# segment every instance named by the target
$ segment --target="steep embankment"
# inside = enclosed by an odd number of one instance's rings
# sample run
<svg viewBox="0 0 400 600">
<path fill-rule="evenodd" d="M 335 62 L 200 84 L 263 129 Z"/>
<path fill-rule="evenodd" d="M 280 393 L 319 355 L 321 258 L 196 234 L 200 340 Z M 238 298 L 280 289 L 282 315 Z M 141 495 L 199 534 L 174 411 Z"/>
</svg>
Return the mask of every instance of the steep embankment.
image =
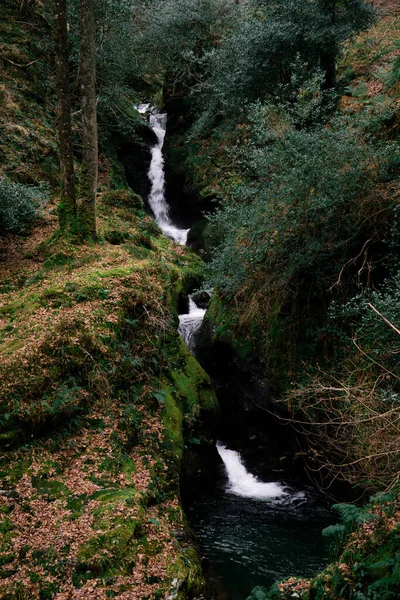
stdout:
<svg viewBox="0 0 400 600">
<path fill-rule="evenodd" d="M 51 50 L 51 28 L 44 18 L 38 16 L 32 17 L 24 3 L 18 6 L 8 0 L 2 1 L 2 14 L 0 20 L 0 65 L 0 143 L 1 147 L 0 156 L 1 165 L 0 175 L 6 174 L 14 180 L 24 183 L 35 184 L 42 180 L 56 184 L 58 175 L 57 152 L 57 143 L 54 122 L 55 93 L 52 82 L 52 69 L 49 63 L 49 50 Z"/>
<path fill-rule="evenodd" d="M 219 204 L 206 229 L 206 248 L 213 256 L 208 274 L 215 293 L 203 330 L 208 360 L 220 361 L 215 370 L 223 371 L 225 357 L 261 382 L 258 404 L 295 423 L 304 452 L 301 456 L 312 477 L 324 488 L 340 480 L 344 485 L 373 490 L 392 488 L 398 483 L 399 453 L 398 416 L 399 210 L 399 18 L 398 4 L 389 1 L 375 3 L 379 11 L 371 27 L 342 44 L 338 63 L 336 88 L 326 98 L 318 85 L 306 79 L 290 101 L 266 94 L 245 111 L 210 120 L 200 135 L 192 130 L 186 143 L 182 135 L 175 144 L 186 157 L 187 171 L 203 196 L 218 196 Z M 270 388 L 282 399 L 280 413 L 274 405 L 267 406 Z M 210 344 L 214 344 L 214 357 L 210 353 Z"/>
<path fill-rule="evenodd" d="M 43 236 L 41 228 L 2 264 L 1 328 L 1 528 L 2 532 L 0 598 L 71 598 L 139 597 L 165 593 L 183 580 L 189 589 L 199 575 L 197 558 L 185 533 L 184 519 L 179 502 L 179 463 L 182 450 L 182 427 L 191 428 L 199 419 L 201 411 L 215 411 L 215 399 L 209 379 L 188 352 L 177 332 L 176 298 L 200 275 L 201 263 L 192 253 L 163 239 L 132 193 L 123 191 L 104 194 L 99 203 L 100 245 L 75 247 L 65 240 Z"/>
<path fill-rule="evenodd" d="M 50 29 L 46 19 L 5 2 L 1 31 L 3 42 L 1 57 L 2 176 L 7 176 L 1 192 L 17 195 L 32 188 L 12 188 L 13 181 L 25 185 L 46 181 L 54 197 L 43 204 L 31 229 L 22 238 L 2 231 L 0 281 L 0 599 L 37 599 L 178 597 L 196 593 L 204 585 L 198 561 L 179 501 L 179 471 L 183 445 L 183 431 L 200 426 L 203 416 L 214 420 L 216 403 L 210 380 L 188 351 L 177 333 L 177 298 L 200 280 L 203 264 L 192 252 L 165 239 L 146 213 L 141 198 L 128 190 L 122 174 L 108 159 L 101 164 L 98 203 L 99 242 L 95 244 L 76 245 L 57 232 L 57 148 L 54 130 L 55 102 L 52 76 Z"/>
</svg>

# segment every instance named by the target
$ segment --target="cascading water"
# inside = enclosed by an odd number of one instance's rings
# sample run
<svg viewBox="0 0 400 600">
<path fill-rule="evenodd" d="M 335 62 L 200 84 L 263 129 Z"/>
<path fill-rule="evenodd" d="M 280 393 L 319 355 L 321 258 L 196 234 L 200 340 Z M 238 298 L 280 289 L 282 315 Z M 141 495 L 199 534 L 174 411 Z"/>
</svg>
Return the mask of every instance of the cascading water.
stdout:
<svg viewBox="0 0 400 600">
<path fill-rule="evenodd" d="M 206 576 L 214 597 L 230 600 L 246 600 L 254 586 L 263 586 L 267 589 L 276 581 L 290 576 L 311 577 L 327 563 L 327 548 L 321 530 L 332 522 L 329 511 L 312 488 L 286 481 L 276 480 L 283 475 L 278 472 L 269 474 L 275 481 L 261 481 L 247 470 L 239 453 L 218 442 L 216 454 L 202 450 L 196 465 L 195 477 L 182 486 L 184 508 L 190 523 L 201 544 L 207 570 Z"/>
<path fill-rule="evenodd" d="M 263 585 L 267 587 L 274 581 L 293 575 L 311 576 L 324 565 L 325 547 L 320 530 L 330 522 L 329 513 L 312 490 L 275 481 L 263 482 L 246 470 L 239 453 L 218 442 L 214 458 L 204 467 L 205 481 L 199 479 L 198 484 L 192 482 L 183 490 L 185 507 L 192 526 L 202 544 L 204 555 L 210 560 L 208 578 L 211 588 L 230 600 L 244 600 L 254 585 Z M 166 130 L 167 115 L 152 110 L 150 104 L 137 106 L 138 113 L 150 115 L 150 125 L 157 138 L 157 143 L 151 148 L 151 162 L 148 174 L 151 185 L 149 203 L 157 223 L 165 235 L 182 245 L 186 245 L 189 230 L 177 228 L 171 221 L 165 195 L 164 157 L 162 152 Z M 189 296 L 189 312 L 179 316 L 179 332 L 191 352 L 195 352 L 195 333 L 202 323 L 206 310 L 198 307 L 193 298 Z M 215 459 L 219 456 L 224 466 L 217 465 Z"/>
<path fill-rule="evenodd" d="M 179 326 L 178 330 L 189 349 L 194 354 L 195 348 L 194 333 L 198 330 L 202 322 L 206 312 L 206 310 L 198 307 L 192 297 L 189 297 L 189 313 L 179 315 Z"/>
<path fill-rule="evenodd" d="M 148 175 L 151 184 L 151 188 L 148 200 L 155 217 L 157 223 L 165 235 L 176 242 L 182 245 L 186 245 L 189 229 L 181 229 L 173 225 L 169 215 L 169 208 L 165 196 L 165 183 L 163 147 L 166 131 L 167 115 L 153 110 L 150 116 L 150 125 L 157 138 L 157 142 L 151 149 L 151 162 Z M 148 105 L 141 105 L 137 110 L 142 109 L 144 113 L 148 109 Z"/>
<path fill-rule="evenodd" d="M 148 173 L 149 180 L 151 184 L 151 189 L 148 199 L 150 207 L 157 223 L 165 235 L 171 239 L 182 245 L 186 245 L 189 229 L 182 229 L 173 225 L 169 215 L 169 209 L 165 195 L 165 181 L 163 147 L 166 133 L 167 115 L 152 109 L 150 104 L 142 104 L 135 107 L 140 114 L 146 114 L 150 111 L 149 123 L 157 138 L 157 142 L 151 149 L 151 161 Z M 190 350 L 194 354 L 194 333 L 200 326 L 204 317 L 206 310 L 199 308 L 191 297 L 189 299 L 189 310 L 188 314 L 183 314 L 179 316 L 179 332 Z"/>
<path fill-rule="evenodd" d="M 217 449 L 226 469 L 229 481 L 229 485 L 227 491 L 239 496 L 257 499 L 268 500 L 266 499 L 276 498 L 288 495 L 284 488 L 281 484 L 274 482 L 263 482 L 247 471 L 241 460 L 239 453 L 229 449 L 217 441 Z"/>
</svg>

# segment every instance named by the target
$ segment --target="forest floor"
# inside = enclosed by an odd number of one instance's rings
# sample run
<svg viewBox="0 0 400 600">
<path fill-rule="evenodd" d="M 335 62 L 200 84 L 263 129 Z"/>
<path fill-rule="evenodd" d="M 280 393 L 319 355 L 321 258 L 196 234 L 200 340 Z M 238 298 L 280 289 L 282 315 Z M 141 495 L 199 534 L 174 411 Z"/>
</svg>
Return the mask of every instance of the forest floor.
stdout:
<svg viewBox="0 0 400 600">
<path fill-rule="evenodd" d="M 0 599 L 51 599 L 160 598 L 181 588 L 200 585 L 202 580 L 196 552 L 187 530 L 179 499 L 179 460 L 182 450 L 182 422 L 194 423 L 201 409 L 214 410 L 214 397 L 208 378 L 188 352 L 176 331 L 176 294 L 185 287 L 185 278 L 198 277 L 201 261 L 185 249 L 163 238 L 134 195 L 125 191 L 99 196 L 99 231 L 103 243 L 77 246 L 56 235 L 57 222 L 53 204 L 45 211 L 42 221 L 26 239 L 9 237 L 3 240 L 0 305 L 1 406 L 0 441 L 2 452 L 0 459 L 1 488 L 0 493 Z"/>
</svg>

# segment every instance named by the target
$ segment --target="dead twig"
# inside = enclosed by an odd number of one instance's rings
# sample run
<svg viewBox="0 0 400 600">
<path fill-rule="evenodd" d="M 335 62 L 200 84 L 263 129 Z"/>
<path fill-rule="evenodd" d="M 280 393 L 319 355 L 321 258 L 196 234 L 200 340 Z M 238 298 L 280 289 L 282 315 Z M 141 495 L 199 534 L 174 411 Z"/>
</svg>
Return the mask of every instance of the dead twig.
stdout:
<svg viewBox="0 0 400 600">
<path fill-rule="evenodd" d="M 385 317 L 370 303 L 368 303 L 367 306 L 368 306 L 379 316 L 383 319 L 385 323 L 389 326 L 399 335 L 400 335 L 400 330 L 396 327 Z"/>
<path fill-rule="evenodd" d="M 17 67 L 18 68 L 23 68 L 23 69 L 27 68 L 32 65 L 38 62 L 39 62 L 40 59 L 36 59 L 26 64 L 20 64 L 13 61 L 12 60 L 5 57 L 2 57 L 2 59 L 13 66 Z"/>
</svg>

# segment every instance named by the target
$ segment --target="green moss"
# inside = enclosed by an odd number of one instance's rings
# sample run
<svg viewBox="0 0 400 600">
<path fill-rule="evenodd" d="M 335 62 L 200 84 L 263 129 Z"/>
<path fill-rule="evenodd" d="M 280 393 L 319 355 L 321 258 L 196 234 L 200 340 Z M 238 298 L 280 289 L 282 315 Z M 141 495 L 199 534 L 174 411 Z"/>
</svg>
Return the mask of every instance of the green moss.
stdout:
<svg viewBox="0 0 400 600">
<path fill-rule="evenodd" d="M 27 590 L 24 584 L 20 582 L 12 583 L 4 593 L 2 596 L 2 600 L 26 600 L 27 596 Z"/>
<path fill-rule="evenodd" d="M 179 560 L 169 566 L 168 570 L 168 574 L 173 580 L 182 584 L 176 597 L 180 600 L 184 600 L 189 597 L 196 597 L 204 595 L 206 584 L 203 573 L 197 550 L 192 545 L 188 545 L 184 548 L 180 548 L 181 552 Z"/>
<path fill-rule="evenodd" d="M 93 275 L 103 279 L 106 278 L 121 278 L 126 277 L 132 274 L 135 269 L 131 266 L 124 267 L 120 266 L 122 267 L 117 267 L 102 271 L 97 271 L 93 273 Z M 137 268 L 138 264 L 135 264 L 136 269 Z"/>
<path fill-rule="evenodd" d="M 170 370 L 170 375 L 173 381 L 173 390 L 174 394 L 181 403 L 182 407 L 186 414 L 195 417 L 200 409 L 211 410 L 215 410 L 217 405 L 210 378 L 205 372 L 197 361 L 189 352 L 184 344 L 183 340 L 179 340 L 182 360 L 180 368 L 176 367 Z"/>
<path fill-rule="evenodd" d="M 108 230 L 106 230 L 103 235 L 104 235 L 105 240 L 114 245 L 119 245 L 132 238 L 132 234 L 128 232 L 121 231 L 112 229 Z"/>
<path fill-rule="evenodd" d="M 0 557 L 0 567 L 11 563 L 15 560 L 16 556 L 14 553 L 8 553 L 1 556 Z"/>
<path fill-rule="evenodd" d="M 63 483 L 59 481 L 49 480 L 44 476 L 33 476 L 32 479 L 32 486 L 37 490 L 40 495 L 46 496 L 49 500 L 53 500 L 57 499 L 62 498 L 70 494 L 69 489 Z"/>
<path fill-rule="evenodd" d="M 182 427 L 184 423 L 189 426 L 198 421 L 202 412 L 208 414 L 210 422 L 215 422 L 218 409 L 218 403 L 209 377 L 191 354 L 181 338 L 172 337 L 165 346 L 168 357 L 168 363 L 169 367 L 167 373 L 168 381 L 165 385 L 166 394 L 165 403 L 162 416 L 165 429 L 164 445 L 175 457 L 182 458 L 183 442 Z"/>
<path fill-rule="evenodd" d="M 84 514 L 86 509 L 87 497 L 86 495 L 82 495 L 78 496 L 68 496 L 66 506 L 67 510 L 71 511 L 70 520 L 76 520 Z"/>
<path fill-rule="evenodd" d="M 0 513 L 0 552 L 5 553 L 9 556 L 12 554 L 12 549 L 11 545 L 12 541 L 16 534 L 15 527 L 10 518 Z"/>
<path fill-rule="evenodd" d="M 95 537 L 82 546 L 78 554 L 75 572 L 73 577 L 74 585 L 79 587 L 86 581 L 99 576 L 110 577 L 113 573 L 130 572 L 134 566 L 137 549 L 135 542 L 135 531 L 137 531 L 137 523 L 131 521 L 112 528 L 105 533 Z"/>
<path fill-rule="evenodd" d="M 45 582 L 41 584 L 39 592 L 39 599 L 42 600 L 52 600 L 55 596 L 59 589 L 56 583 L 49 582 Z"/>
<path fill-rule="evenodd" d="M 9 484 L 12 485 L 16 484 L 29 470 L 31 466 L 29 459 L 19 457 L 11 463 L 4 453 L 0 460 L 0 469 L 1 467 L 0 475 L 2 479 L 6 479 Z"/>
<path fill-rule="evenodd" d="M 60 252 L 56 252 L 50 256 L 47 260 L 44 261 L 43 266 L 47 269 L 51 269 L 64 266 L 70 264 L 74 257 L 74 253 L 66 253 L 62 251 Z"/>
<path fill-rule="evenodd" d="M 174 456 L 180 460 L 182 458 L 183 446 L 182 424 L 183 420 L 182 412 L 178 406 L 176 400 L 171 393 L 168 393 L 165 398 L 165 405 L 162 416 L 164 428 L 164 447 L 171 452 Z"/>
<path fill-rule="evenodd" d="M 123 503 L 130 505 L 134 504 L 136 500 L 140 500 L 140 493 L 132 487 L 127 487 L 122 489 L 115 489 L 103 490 L 92 495 L 91 499 L 96 499 L 100 502 L 100 506 L 96 509 L 94 513 L 97 517 L 106 514 L 114 504 Z"/>
<path fill-rule="evenodd" d="M 144 206 L 143 199 L 136 193 L 129 189 L 119 189 L 115 190 L 109 190 L 103 193 L 101 197 L 101 202 L 107 206 L 118 207 L 126 207 L 132 209 L 144 210 Z"/>
</svg>

